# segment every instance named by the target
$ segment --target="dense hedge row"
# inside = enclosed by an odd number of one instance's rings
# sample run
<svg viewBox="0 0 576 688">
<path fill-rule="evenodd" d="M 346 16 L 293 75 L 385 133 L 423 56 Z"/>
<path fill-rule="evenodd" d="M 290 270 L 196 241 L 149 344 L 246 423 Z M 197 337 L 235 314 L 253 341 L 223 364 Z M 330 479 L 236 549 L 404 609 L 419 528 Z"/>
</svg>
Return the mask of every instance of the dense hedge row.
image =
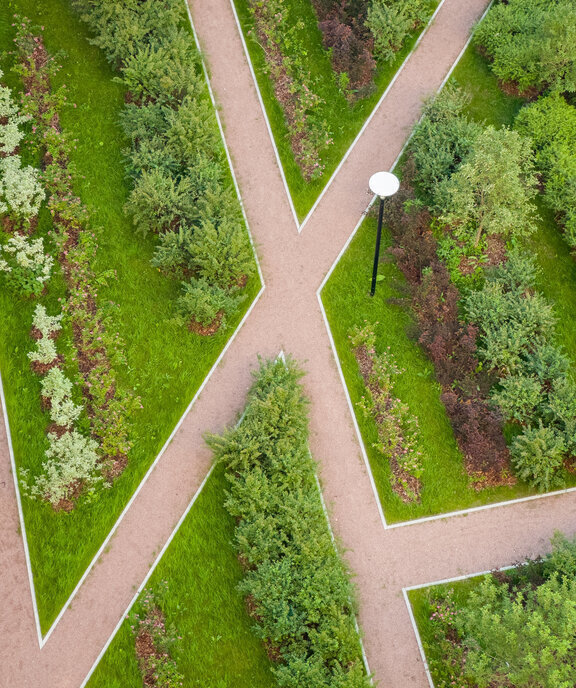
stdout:
<svg viewBox="0 0 576 688">
<path fill-rule="evenodd" d="M 464 103 L 459 93 L 449 89 L 428 106 L 424 119 L 417 129 L 409 147 L 416 170 L 414 177 L 422 199 L 437 217 L 435 226 L 439 255 L 447 267 L 451 277 L 463 290 L 461 311 L 474 331 L 478 346 L 472 351 L 482 375 L 475 374 L 477 393 L 483 388 L 504 420 L 517 425 L 516 436 L 511 443 L 511 458 L 519 476 L 542 490 L 558 485 L 559 471 L 565 460 L 576 456 L 576 385 L 569 372 L 570 363 L 555 341 L 552 306 L 534 288 L 536 269 L 532 261 L 521 253 L 521 240 L 533 230 L 535 182 L 530 141 L 507 128 L 481 127 L 468 121 L 461 112 Z M 439 358 L 457 360 L 448 349 Z M 429 302 L 425 301 L 418 308 L 430 309 Z M 425 250 L 422 245 L 414 248 L 419 254 Z M 446 305 L 445 291 L 438 294 Z M 434 359 L 436 343 L 429 351 Z"/>
<path fill-rule="evenodd" d="M 558 534 L 553 539 L 554 548 L 551 554 L 511 570 L 487 575 L 464 600 L 451 589 L 428 592 L 428 601 L 433 644 L 425 640 L 429 654 L 429 662 L 436 688 L 448 688 L 458 686 L 534 688 L 572 688 L 576 683 L 576 665 L 574 661 L 576 646 L 576 542 Z"/>
<path fill-rule="evenodd" d="M 366 688 L 371 683 L 365 674 L 353 614 L 352 589 L 346 569 L 333 544 L 321 503 L 315 479 L 315 467 L 307 446 L 308 431 L 307 404 L 298 381 L 301 375 L 293 362 L 276 360 L 262 364 L 249 396 L 249 402 L 241 424 L 223 436 L 210 438 L 217 459 L 225 463 L 230 484 L 226 506 L 237 522 L 235 534 L 236 544 L 246 574 L 239 588 L 245 596 L 249 611 L 257 622 L 256 633 L 266 644 L 269 656 L 276 661 L 274 672 L 280 687 L 291 688 L 305 686 L 340 688 Z"/>
<path fill-rule="evenodd" d="M 238 202 L 235 196 L 222 143 L 207 92 L 199 57 L 190 32 L 185 27 L 184 3 L 180 0 L 152 0 L 148 2 L 109 0 L 74 0 L 74 5 L 95 35 L 94 43 L 103 49 L 110 62 L 120 73 L 119 80 L 127 87 L 127 105 L 122 117 L 122 126 L 132 145 L 126 152 L 127 170 L 134 184 L 126 208 L 133 216 L 136 229 L 142 233 L 152 232 L 160 236 L 153 264 L 170 276 L 182 280 L 182 295 L 178 302 L 179 317 L 184 321 L 194 320 L 196 332 L 213 331 L 237 306 L 242 297 L 241 288 L 253 270 L 253 256 Z"/>
</svg>

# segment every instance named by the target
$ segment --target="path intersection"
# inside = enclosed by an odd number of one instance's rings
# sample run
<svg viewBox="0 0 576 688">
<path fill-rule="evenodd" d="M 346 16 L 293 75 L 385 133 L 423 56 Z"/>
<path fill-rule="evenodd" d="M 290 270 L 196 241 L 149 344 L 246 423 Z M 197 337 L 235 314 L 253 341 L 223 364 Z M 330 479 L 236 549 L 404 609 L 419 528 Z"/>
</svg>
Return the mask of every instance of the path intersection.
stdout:
<svg viewBox="0 0 576 688">
<path fill-rule="evenodd" d="M 246 211 L 264 275 L 265 290 L 118 527 L 114 537 L 41 650 L 38 645 L 4 425 L 0 423 L 0 484 L 4 492 L 0 507 L 3 528 L 0 543 L 0 587 L 4 592 L 0 618 L 0 686 L 15 688 L 79 688 L 159 552 L 210 468 L 211 456 L 201 436 L 208 431 L 217 432 L 234 423 L 245 402 L 258 354 L 271 358 L 282 350 L 302 363 L 305 370 L 304 386 L 311 403 L 311 451 L 319 463 L 321 482 L 335 532 L 342 543 L 358 589 L 359 618 L 370 668 L 381 688 L 426 688 L 428 682 L 402 591 L 405 587 L 504 566 L 547 551 L 554 530 L 575 533 L 576 501 L 572 493 L 393 528 L 384 527 L 363 458 L 316 293 L 369 202 L 366 185 L 372 172 L 391 168 L 420 113 L 423 100 L 438 89 L 468 39 L 470 29 L 486 8 L 488 0 L 445 0 L 437 16 L 317 206 L 302 232 L 298 234 L 229 0 L 190 0 L 190 9 L 207 63 Z"/>
</svg>

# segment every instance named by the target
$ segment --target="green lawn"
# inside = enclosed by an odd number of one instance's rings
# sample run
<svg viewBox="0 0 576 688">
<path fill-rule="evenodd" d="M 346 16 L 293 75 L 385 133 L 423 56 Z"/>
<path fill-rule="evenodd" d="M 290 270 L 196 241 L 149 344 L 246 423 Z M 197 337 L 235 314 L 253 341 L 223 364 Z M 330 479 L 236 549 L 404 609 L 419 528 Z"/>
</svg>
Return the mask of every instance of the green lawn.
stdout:
<svg viewBox="0 0 576 688">
<path fill-rule="evenodd" d="M 323 289 L 322 296 L 349 391 L 355 405 L 365 391 L 347 336 L 350 329 L 364 321 L 377 322 L 377 347 L 382 352 L 388 345 L 405 373 L 400 376 L 394 393 L 418 416 L 423 444 L 423 467 L 421 503 L 407 505 L 390 488 L 390 469 L 387 461 L 372 448 L 377 436 L 375 423 L 360 412 L 356 413 L 387 522 L 397 522 L 534 494 L 534 490 L 525 484 L 476 491 L 465 474 L 462 457 L 440 397 L 440 388 L 434 377 L 433 366 L 419 346 L 408 336 L 414 331 L 412 316 L 408 308 L 388 303 L 388 299 L 402 295 L 403 276 L 393 263 L 386 261 L 379 267 L 384 280 L 379 283 L 373 300 L 368 294 L 376 230 L 375 219 L 367 218 Z M 551 214 L 539 202 L 540 216 L 537 232 L 531 237 L 527 250 L 534 256 L 541 268 L 538 286 L 553 303 L 558 320 L 557 333 L 568 354 L 576 361 L 576 264 Z M 496 126 L 512 122 L 523 101 L 503 94 L 485 61 L 470 47 L 453 73 L 453 79 L 473 96 L 468 111 L 469 116 Z M 565 473 L 565 486 L 576 486 L 576 475 Z M 390 243 L 390 235 L 384 234 L 385 242 Z"/>
<path fill-rule="evenodd" d="M 118 371 L 121 382 L 135 389 L 144 407 L 135 418 L 129 466 L 111 490 L 103 491 L 94 503 L 83 501 L 73 513 L 55 513 L 49 505 L 24 499 L 23 506 L 42 630 L 48 629 L 209 370 L 261 285 L 255 276 L 248 285 L 242 313 L 233 318 L 228 329 L 210 338 L 199 337 L 171 323 L 173 301 L 179 290 L 179 284 L 166 278 L 149 265 L 155 240 L 136 237 L 130 220 L 122 210 L 129 190 L 121 151 L 127 145 L 117 123 L 124 102 L 122 86 L 112 81 L 114 75 L 100 51 L 88 43 L 86 30 L 65 0 L 12 0 L 0 7 L 0 49 L 10 49 L 12 36 L 12 13 L 17 12 L 44 27 L 45 44 L 51 52 L 65 51 L 58 57 L 64 66 L 56 81 L 68 85 L 70 101 L 78 106 L 64 110 L 61 119 L 64 130 L 79 141 L 72 157 L 77 170 L 76 190 L 90 210 L 99 245 L 95 274 L 111 269 L 117 272 L 118 279 L 99 289 L 101 302 L 114 302 L 111 330 L 119 332 L 124 341 L 127 367 Z M 4 290 L 0 291 L 0 361 L 17 464 L 38 472 L 46 446 L 45 429 L 50 420 L 40 411 L 39 379 L 31 373 L 26 355 L 33 345 L 28 335 L 34 303 L 15 298 Z M 56 276 L 43 303 L 54 308 L 63 292 L 63 280 Z M 50 229 L 50 217 L 42 213 L 40 235 Z M 15 85 L 13 77 L 6 80 Z"/>
<path fill-rule="evenodd" d="M 323 176 L 308 183 L 303 177 L 291 151 L 287 128 L 281 108 L 275 97 L 272 83 L 265 72 L 265 62 L 263 50 L 257 41 L 248 34 L 254 26 L 250 16 L 248 0 L 234 0 L 237 11 L 261 92 L 297 215 L 301 221 L 309 211 L 342 158 L 400 66 L 413 47 L 422 30 L 415 31 L 407 40 L 402 50 L 398 52 L 394 62 L 381 65 L 377 71 L 375 81 L 376 87 L 372 95 L 350 105 L 338 87 L 328 53 L 323 49 L 321 33 L 317 25 L 317 18 L 310 0 L 287 0 L 285 4 L 291 16 L 305 22 L 300 35 L 306 50 L 308 68 L 312 79 L 318 79 L 318 95 L 325 101 L 318 115 L 326 121 L 334 143 L 323 152 L 322 158 L 325 168 Z M 430 0 L 430 17 L 438 4 L 439 0 Z"/>
<path fill-rule="evenodd" d="M 253 622 L 246 612 L 243 600 L 235 588 L 243 575 L 232 545 L 234 523 L 223 507 L 225 485 L 224 466 L 218 466 L 208 481 L 152 576 L 147 587 L 156 590 L 162 580 L 167 582 L 168 591 L 161 604 L 168 624 L 173 623 L 182 638 L 171 651 L 185 680 L 184 685 L 220 688 L 264 688 L 275 684 L 262 643 L 250 631 Z M 129 622 L 125 620 L 87 685 L 91 688 L 130 688 L 142 686 Z"/>
</svg>

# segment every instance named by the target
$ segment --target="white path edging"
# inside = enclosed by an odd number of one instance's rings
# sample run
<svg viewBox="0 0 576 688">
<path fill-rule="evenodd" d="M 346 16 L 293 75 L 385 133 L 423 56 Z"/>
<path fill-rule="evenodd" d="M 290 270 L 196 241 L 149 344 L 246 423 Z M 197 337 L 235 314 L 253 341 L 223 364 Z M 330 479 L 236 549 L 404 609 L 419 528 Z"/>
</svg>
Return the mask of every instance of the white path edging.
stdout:
<svg viewBox="0 0 576 688">
<path fill-rule="evenodd" d="M 280 156 L 252 62 L 234 0 L 230 0 L 231 5 L 245 54 L 255 87 L 257 95 L 274 151 L 284 187 L 298 232 L 301 233 L 307 223 L 343 165 L 346 161 L 360 138 L 371 121 L 410 58 L 426 34 L 445 1 L 441 0 L 426 25 L 421 31 L 414 45 L 396 72 L 351 144 L 323 188 L 318 197 L 302 222 L 299 222 Z"/>
<path fill-rule="evenodd" d="M 20 491 L 11 435 L 8 413 L 2 379 L 0 372 L 0 397 L 3 413 L 3 418 L 5 426 L 11 466 L 11 471 L 13 476 L 16 499 L 26 564 L 33 605 L 33 613 L 39 647 L 42 647 L 42 636 L 36 600 L 34 583 L 32 571 L 24 517 L 22 507 Z"/>
<path fill-rule="evenodd" d="M 12 442 L 5 397 L 0 373 L 0 397 L 2 402 L 5 425 L 15 488 L 32 601 L 33 611 L 39 647 L 43 648 L 94 566 L 104 551 L 137 496 L 169 445 L 224 356 L 265 291 L 265 284 L 263 275 L 245 210 L 229 150 L 216 104 L 207 69 L 200 47 L 188 4 L 185 0 L 187 11 L 194 38 L 201 60 L 211 101 L 213 105 L 219 130 L 221 135 L 236 192 L 241 208 L 261 283 L 261 287 L 247 311 L 234 331 L 198 389 L 153 462 L 150 466 L 103 542 L 45 635 L 41 631 L 33 574 L 31 565 L 17 472 Z"/>
<path fill-rule="evenodd" d="M 123 623 L 128 616 L 129 612 L 146 585 L 187 516 L 201 493 L 213 471 L 216 464 L 213 464 L 182 515 L 145 577 L 141 583 L 121 617 L 95 661 L 81 685 L 80 688 L 84 688 L 94 672 Z"/>
<path fill-rule="evenodd" d="M 493 573 L 495 571 L 504 571 L 518 568 L 519 564 L 514 566 L 506 566 L 493 570 L 488 570 L 470 574 L 439 580 L 433 582 L 402 588 L 402 594 L 404 599 L 420 653 L 425 672 L 429 683 L 430 688 L 435 688 L 435 686 L 429 667 L 419 631 L 408 595 L 410 591 L 461 581 Z"/>
<path fill-rule="evenodd" d="M 441 0 L 428 22 L 419 35 L 414 45 L 396 72 L 377 103 L 364 123 L 362 127 L 324 187 L 322 191 L 309 212 L 304 219 L 300 226 L 298 231 L 301 232 L 311 217 L 335 178 L 346 161 L 359 140 L 378 110 L 414 52 L 417 48 L 429 29 L 446 0 Z"/>
<path fill-rule="evenodd" d="M 237 12 L 234 0 L 230 0 L 230 4 L 232 9 L 247 61 L 255 87 L 258 99 L 264 118 L 266 126 L 273 148 L 276 159 L 291 211 L 297 230 L 300 231 L 300 225 L 298 217 L 288 185 L 283 166 L 273 133 L 257 79 L 248 48 Z"/>
<path fill-rule="evenodd" d="M 366 217 L 377 197 L 374 196 L 324 278 L 317 291 L 317 298 L 328 335 L 336 364 L 351 414 L 353 423 L 359 443 L 374 495 L 382 524 L 385 530 L 399 528 L 459 516 L 466 516 L 472 513 L 562 495 L 576 492 L 576 487 L 572 487 L 545 493 L 539 494 L 448 512 L 418 518 L 391 524 L 387 523 L 363 439 L 343 372 L 333 336 L 321 296 L 322 291 Z M 446 84 L 472 40 L 472 33 L 447 74 L 437 91 L 438 94 Z M 414 131 L 414 127 L 390 169 L 394 170 L 408 146 Z M 476 26 L 483 20 L 492 6 L 494 0 L 492 0 L 476 24 Z"/>
</svg>

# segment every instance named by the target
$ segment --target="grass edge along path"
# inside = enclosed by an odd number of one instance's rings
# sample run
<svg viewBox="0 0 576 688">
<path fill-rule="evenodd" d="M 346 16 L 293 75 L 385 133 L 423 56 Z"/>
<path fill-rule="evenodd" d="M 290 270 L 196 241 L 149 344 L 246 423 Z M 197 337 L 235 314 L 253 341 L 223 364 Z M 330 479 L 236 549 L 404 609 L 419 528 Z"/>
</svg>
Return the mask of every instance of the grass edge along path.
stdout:
<svg viewBox="0 0 576 688">
<path fill-rule="evenodd" d="M 252 623 L 245 611 L 244 602 L 236 587 L 243 574 L 231 542 L 233 538 L 233 521 L 223 506 L 225 483 L 223 466 L 216 466 L 196 495 L 194 503 L 180 524 L 172 542 L 161 556 L 144 589 L 157 591 L 165 580 L 167 591 L 161 595 L 161 607 L 168 625 L 173 624 L 181 638 L 170 651 L 187 686 L 208 685 L 223 688 L 265 688 L 271 685 L 270 663 L 263 647 L 251 631 Z M 123 622 L 85 685 L 89 688 L 122 688 L 141 685 L 141 677 L 136 658 L 134 640 L 127 612 Z M 143 592 L 130 608 L 130 613 L 138 611 Z"/>
<path fill-rule="evenodd" d="M 374 112 L 387 88 L 428 27 L 443 0 L 430 0 L 429 18 L 425 24 L 409 36 L 393 62 L 378 66 L 375 78 L 376 87 L 373 94 L 356 102 L 352 109 L 346 105 L 346 99 L 341 93 L 338 97 L 338 108 L 328 124 L 333 142 L 320 156 L 326 168 L 320 178 L 307 182 L 302 175 L 293 155 L 288 137 L 288 130 L 281 107 L 275 97 L 272 83 L 265 71 L 265 61 L 261 45 L 250 35 L 253 25 L 249 12 L 247 0 L 230 0 L 234 13 L 238 20 L 240 31 L 248 53 L 247 57 L 253 69 L 268 121 L 273 135 L 273 142 L 278 152 L 290 199 L 299 222 L 304 220 L 364 125 Z M 334 95 L 339 94 L 330 59 L 322 44 L 322 36 L 317 24 L 316 14 L 309 0 L 289 0 L 300 9 L 296 15 L 307 20 L 306 32 L 310 37 L 306 50 L 315 57 L 316 63 L 312 63 L 312 76 L 319 76 L 324 84 L 329 84 Z M 354 113 L 348 120 L 345 115 L 350 112 Z"/>
<path fill-rule="evenodd" d="M 414 327 L 413 317 L 406 309 L 387 301 L 403 296 L 403 277 L 394 264 L 387 259 L 379 266 L 379 274 L 385 278 L 378 283 L 375 297 L 369 301 L 368 292 L 375 236 L 375 219 L 367 217 L 324 286 L 321 295 L 378 493 L 387 522 L 394 523 L 540 494 L 525 484 L 476 491 L 465 474 L 462 457 L 440 398 L 440 388 L 434 378 L 433 366 L 419 346 L 408 336 Z M 367 419 L 357 407 L 364 389 L 348 340 L 348 331 L 355 325 L 362 325 L 364 320 L 379 322 L 377 347 L 382 350 L 389 346 L 397 361 L 406 371 L 397 381 L 396 394 L 419 419 L 424 447 L 421 503 L 409 505 L 402 502 L 390 488 L 391 472 L 388 463 L 371 445 L 378 440 L 373 419 Z M 567 283 L 576 284 L 576 264 L 551 215 L 539 202 L 541 220 L 530 244 L 542 269 L 537 286 L 553 304 L 558 317 L 557 332 L 560 339 L 576 361 L 576 333 L 570 325 L 576 317 L 576 298 L 567 294 Z M 511 123 L 523 100 L 503 94 L 485 62 L 470 45 L 456 64 L 451 80 L 470 92 L 473 98 L 465 111 L 471 118 L 498 126 Z M 383 254 L 390 243 L 390 234 L 383 227 Z M 576 476 L 566 473 L 566 487 L 576 486 Z M 438 474 L 440 464 L 451 478 L 448 482 L 446 473 Z"/>
<path fill-rule="evenodd" d="M 153 251 L 153 240 L 136 239 L 130 219 L 125 216 L 122 208 L 128 192 L 121 150 L 126 145 L 116 119 L 123 105 L 123 89 L 111 80 L 114 75 L 99 50 L 87 43 L 88 33 L 64 0 L 51 0 L 39 6 L 29 0 L 13 0 L 3 8 L 0 40 L 5 47 L 11 46 L 11 15 L 16 11 L 29 16 L 34 24 L 43 25 L 45 41 L 50 52 L 67 51 L 61 59 L 64 65 L 55 84 L 67 83 L 69 98 L 78 107 L 65 109 L 61 118 L 63 129 L 79 141 L 72 157 L 80 175 L 75 181 L 76 190 L 90 210 L 100 246 L 95 270 L 106 281 L 101 288 L 102 298 L 119 304 L 111 315 L 126 344 L 126 375 L 142 398 L 144 407 L 134 419 L 134 446 L 129 467 L 110 490 L 93 503 L 82 502 L 72 514 L 54 513 L 50 506 L 22 499 L 42 633 L 47 631 L 88 566 L 128 500 L 149 468 L 261 287 L 258 276 L 248 286 L 248 299 L 227 330 L 208 340 L 171 325 L 170 303 L 179 286 L 162 276 L 148 264 Z M 3 329 L 0 355 L 13 447 L 18 465 L 39 465 L 43 457 L 45 420 L 38 403 L 38 381 L 29 370 L 26 353 L 32 346 L 28 326 L 10 299 L 3 298 L 4 316 L 12 325 Z M 104 276 L 115 270 L 119 280 Z M 30 438 L 36 439 L 31 451 Z M 163 404 L 169 395 L 171 404 Z"/>
</svg>

